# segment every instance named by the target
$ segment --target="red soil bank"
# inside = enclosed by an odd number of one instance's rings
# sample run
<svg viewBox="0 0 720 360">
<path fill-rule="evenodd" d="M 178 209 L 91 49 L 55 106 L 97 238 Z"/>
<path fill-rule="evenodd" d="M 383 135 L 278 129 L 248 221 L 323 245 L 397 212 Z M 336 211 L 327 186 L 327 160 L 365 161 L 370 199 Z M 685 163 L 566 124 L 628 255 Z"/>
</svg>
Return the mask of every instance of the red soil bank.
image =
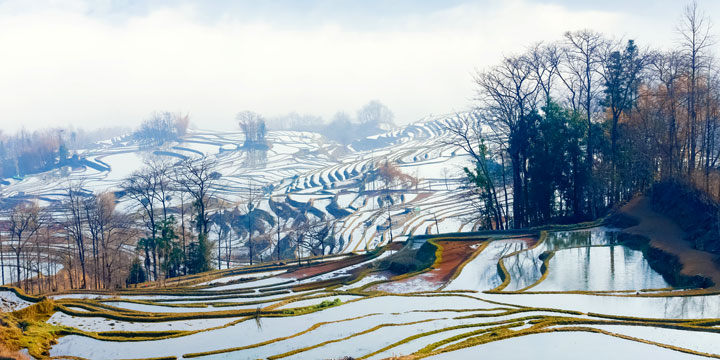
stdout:
<svg viewBox="0 0 720 360">
<path fill-rule="evenodd" d="M 443 247 L 441 262 L 434 269 L 427 272 L 425 279 L 436 283 L 443 284 L 449 281 L 460 265 L 470 258 L 480 247 L 483 241 L 437 241 L 436 243 Z"/>
<path fill-rule="evenodd" d="M 425 283 L 424 287 L 428 289 L 439 288 L 449 281 L 460 265 L 470 258 L 480 247 L 483 242 L 481 239 L 476 241 L 436 241 L 436 243 L 442 247 L 442 257 L 440 263 L 435 266 L 432 270 L 407 278 L 389 283 L 376 285 L 371 289 L 378 290 L 395 292 L 394 289 L 402 289 L 407 286 L 412 289 L 412 284 L 420 282 Z"/>
<path fill-rule="evenodd" d="M 370 257 L 358 255 L 350 255 L 349 257 L 339 260 L 329 261 L 326 263 L 298 269 L 289 273 L 278 276 L 284 278 L 303 279 L 309 277 L 337 270 L 363 262 L 370 259 Z M 397 250 L 402 247 L 402 243 L 390 243 L 385 249 L 385 251 L 390 250 Z"/>
</svg>

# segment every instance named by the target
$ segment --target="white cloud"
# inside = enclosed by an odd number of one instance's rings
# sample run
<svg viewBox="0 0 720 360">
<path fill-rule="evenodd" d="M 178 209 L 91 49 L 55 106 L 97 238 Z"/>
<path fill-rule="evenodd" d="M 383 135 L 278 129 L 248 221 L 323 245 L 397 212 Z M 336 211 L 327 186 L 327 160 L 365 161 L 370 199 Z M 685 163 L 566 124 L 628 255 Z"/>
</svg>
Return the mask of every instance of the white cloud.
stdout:
<svg viewBox="0 0 720 360">
<path fill-rule="evenodd" d="M 353 111 L 371 99 L 379 99 L 393 109 L 399 123 L 411 122 L 429 113 L 442 113 L 467 108 L 473 95 L 471 76 L 473 69 L 496 63 L 501 54 L 518 51 L 536 41 L 557 39 L 568 29 L 590 28 L 609 33 L 621 32 L 629 18 L 622 14 L 596 11 L 572 12 L 560 6 L 509 1 L 497 6 L 462 5 L 432 13 L 397 18 L 392 27 L 381 29 L 362 29 L 328 21 L 312 26 L 276 26 L 261 22 L 239 22 L 227 16 L 211 22 L 198 21 L 193 6 L 157 9 L 119 22 L 91 15 L 80 1 L 75 6 L 28 11 L 0 11 L 0 129 L 11 132 L 22 126 L 29 128 L 69 125 L 93 128 L 118 125 L 133 126 L 153 110 L 187 111 L 196 125 L 208 128 L 233 128 L 233 113 L 247 109 L 270 115 L 293 111 L 314 113 L 329 117 L 337 110 Z"/>
</svg>

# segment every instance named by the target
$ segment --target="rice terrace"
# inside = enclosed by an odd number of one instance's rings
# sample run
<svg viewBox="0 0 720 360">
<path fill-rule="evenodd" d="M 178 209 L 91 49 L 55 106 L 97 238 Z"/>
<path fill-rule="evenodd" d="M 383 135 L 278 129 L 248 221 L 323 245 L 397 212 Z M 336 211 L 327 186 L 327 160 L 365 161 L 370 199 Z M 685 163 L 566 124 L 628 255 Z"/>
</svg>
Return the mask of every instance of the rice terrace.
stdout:
<svg viewBox="0 0 720 360">
<path fill-rule="evenodd" d="M 711 20 L 720 3 L 694 1 L 681 6 L 674 2 L 467 1 L 288 1 L 75 2 L 0 0 L 0 29 L 0 46 L 7 55 L 0 62 L 0 319 L 0 359 L 635 359 L 720 359 L 720 71 L 715 54 L 720 44 Z"/>
</svg>

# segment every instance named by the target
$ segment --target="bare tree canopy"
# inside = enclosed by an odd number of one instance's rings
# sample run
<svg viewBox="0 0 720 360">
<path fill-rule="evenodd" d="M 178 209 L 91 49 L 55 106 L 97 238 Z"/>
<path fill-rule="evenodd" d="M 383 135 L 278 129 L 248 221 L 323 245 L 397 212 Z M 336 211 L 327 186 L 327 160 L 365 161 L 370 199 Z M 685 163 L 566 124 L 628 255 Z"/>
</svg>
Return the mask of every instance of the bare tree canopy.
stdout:
<svg viewBox="0 0 720 360">
<path fill-rule="evenodd" d="M 389 126 L 393 126 L 394 115 L 387 106 L 376 100 L 373 100 L 362 107 L 357 113 L 357 119 L 360 124 L 364 126 L 376 127 Z"/>
</svg>

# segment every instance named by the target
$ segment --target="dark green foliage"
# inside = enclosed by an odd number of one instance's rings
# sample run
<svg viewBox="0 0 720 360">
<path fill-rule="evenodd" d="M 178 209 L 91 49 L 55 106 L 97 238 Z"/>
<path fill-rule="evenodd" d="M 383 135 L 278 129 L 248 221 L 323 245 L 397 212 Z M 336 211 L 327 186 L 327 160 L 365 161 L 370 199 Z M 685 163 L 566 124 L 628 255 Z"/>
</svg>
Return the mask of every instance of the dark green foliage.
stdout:
<svg viewBox="0 0 720 360">
<path fill-rule="evenodd" d="M 526 215 L 529 223 L 534 225 L 547 223 L 558 218 L 571 217 L 581 220 L 584 203 L 582 198 L 583 190 L 588 174 L 588 167 L 582 163 L 582 148 L 585 144 L 586 125 L 579 115 L 563 108 L 549 100 L 547 105 L 543 108 L 543 115 L 534 112 L 530 115 L 529 138 L 527 149 L 528 166 L 526 175 L 527 187 L 527 204 Z"/>
<path fill-rule="evenodd" d="M 160 236 L 156 239 L 158 255 L 162 261 L 161 265 L 166 277 L 172 277 L 180 275 L 183 258 L 183 252 L 180 244 L 176 241 L 178 237 L 175 231 L 176 223 L 174 216 L 170 216 L 168 219 L 160 221 L 156 226 L 158 228 L 157 232 Z"/>
<path fill-rule="evenodd" d="M 624 111 L 631 109 L 637 90 L 639 83 L 639 73 L 644 65 L 642 60 L 639 56 L 637 45 L 632 39 L 627 42 L 626 48 L 622 51 L 614 51 L 610 53 L 605 72 L 605 85 L 604 92 L 605 96 L 603 105 L 615 112 L 617 117 Z"/>
<path fill-rule="evenodd" d="M 142 265 L 140 261 L 137 257 L 132 261 L 128 276 L 126 280 L 126 285 L 142 283 L 146 281 L 146 275 Z"/>
<path fill-rule="evenodd" d="M 199 234 L 197 242 L 191 243 L 189 247 L 188 262 L 187 266 L 188 270 L 188 273 L 193 274 L 208 271 L 212 269 L 212 245 L 204 234 Z"/>
</svg>

